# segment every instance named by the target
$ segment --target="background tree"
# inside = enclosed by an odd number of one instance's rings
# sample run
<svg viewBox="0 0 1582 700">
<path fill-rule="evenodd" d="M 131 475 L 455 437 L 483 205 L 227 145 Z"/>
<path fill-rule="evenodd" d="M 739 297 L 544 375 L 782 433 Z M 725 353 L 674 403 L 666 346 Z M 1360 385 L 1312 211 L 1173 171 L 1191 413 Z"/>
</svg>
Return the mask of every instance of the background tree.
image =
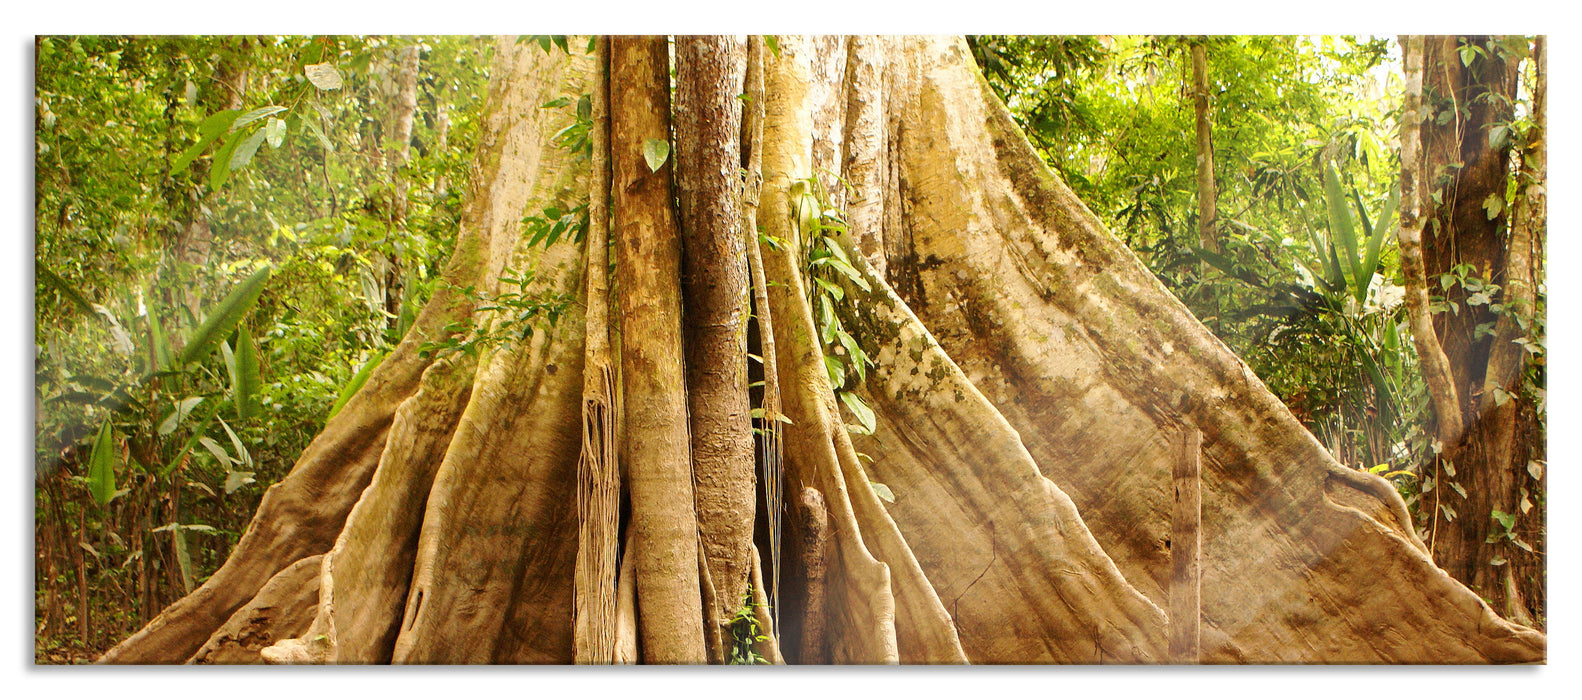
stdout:
<svg viewBox="0 0 1582 700">
<path fill-rule="evenodd" d="M 404 239 L 359 207 L 342 206 L 390 177 L 348 157 L 349 129 L 387 113 L 390 105 L 362 99 L 374 55 L 387 49 L 378 37 L 40 37 L 37 41 L 37 139 L 36 220 L 37 343 L 36 562 L 38 653 L 49 660 L 93 656 L 202 582 L 220 565 L 256 509 L 264 488 L 282 478 L 307 443 L 387 348 L 398 321 L 387 314 L 376 261 L 398 252 L 411 276 L 406 294 L 419 306 L 427 295 L 460 209 L 459 191 L 430 188 L 437 181 L 467 182 L 467 161 L 419 146 L 407 169 L 414 192 Z M 416 140 L 433 142 L 433 104 L 452 104 L 448 137 L 463 147 L 474 139 L 487 47 L 468 37 L 429 40 L 430 69 L 421 82 L 427 110 L 417 110 Z M 306 66 L 334 66 L 333 71 L 308 74 Z"/>
<path fill-rule="evenodd" d="M 1425 367 L 1431 361 L 1448 369 L 1429 377 L 1438 431 L 1432 477 L 1423 481 L 1424 500 L 1432 499 L 1429 539 L 1437 562 L 1517 621 L 1537 620 L 1544 599 L 1542 502 L 1544 494 L 1544 324 L 1542 271 L 1544 231 L 1544 125 L 1545 75 L 1541 39 L 1533 50 L 1526 99 L 1519 99 L 1518 83 L 1530 46 L 1526 37 L 1403 37 L 1401 38 L 1408 69 L 1408 113 L 1402 138 L 1421 147 L 1402 157 L 1403 178 L 1414 179 L 1415 234 L 1421 238 L 1422 277 L 1414 281 L 1433 294 L 1433 343 L 1417 343 Z"/>
</svg>

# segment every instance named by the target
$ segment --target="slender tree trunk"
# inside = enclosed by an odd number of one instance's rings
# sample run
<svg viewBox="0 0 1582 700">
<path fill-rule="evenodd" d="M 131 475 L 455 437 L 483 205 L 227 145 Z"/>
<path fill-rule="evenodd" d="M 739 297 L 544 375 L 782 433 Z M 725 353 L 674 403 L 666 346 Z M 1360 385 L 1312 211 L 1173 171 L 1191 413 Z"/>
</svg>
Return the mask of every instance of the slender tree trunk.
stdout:
<svg viewBox="0 0 1582 700">
<path fill-rule="evenodd" d="M 672 207 L 671 159 L 654 171 L 644 156 L 647 143 L 669 143 L 670 134 L 667 43 L 664 37 L 612 37 L 610 71 L 622 79 L 611 81 L 611 133 L 617 274 L 621 291 L 622 365 L 635 548 L 640 629 L 645 662 L 654 663 L 699 663 L 705 661 L 697 551 L 698 539 L 687 411 L 686 376 L 683 368 L 680 289 L 680 241 Z"/>
<path fill-rule="evenodd" d="M 1397 232 L 1403 276 L 1406 283 L 1406 302 L 1420 365 L 1434 407 L 1437 440 L 1442 448 L 1454 448 L 1463 432 L 1457 386 L 1450 365 L 1433 327 L 1429 305 L 1428 280 L 1422 242 L 1425 225 L 1425 202 L 1431 202 L 1429 195 L 1433 188 L 1424 180 L 1425 164 L 1421 149 L 1421 136 L 1417 125 L 1427 118 L 1422 111 L 1423 83 L 1423 37 L 1402 37 L 1403 61 L 1406 78 L 1406 87 L 1401 140 L 1401 214 Z"/>
<path fill-rule="evenodd" d="M 420 47 L 414 43 L 402 51 L 397 74 L 395 100 L 391 110 L 390 149 L 388 162 L 391 176 L 392 198 L 390 217 L 390 233 L 398 241 L 404 238 L 409 196 L 407 179 L 404 170 L 409 161 L 413 127 L 417 104 L 416 94 L 420 63 Z M 390 329 L 399 327 L 405 281 L 401 254 L 392 249 L 386 256 L 384 285 L 385 295 L 384 305 Z"/>
<path fill-rule="evenodd" d="M 583 446 L 578 468 L 579 542 L 576 576 L 576 661 L 585 664 L 614 664 L 617 652 L 617 574 L 619 550 L 620 482 L 616 418 L 616 376 L 611 358 L 608 253 L 610 218 L 610 160 L 608 94 L 608 37 L 599 37 L 591 109 L 593 119 L 588 232 L 586 242 L 586 320 L 583 401 Z"/>
<path fill-rule="evenodd" d="M 676 125 L 677 181 L 680 197 L 683 250 L 682 282 L 685 302 L 688 391 L 697 517 L 718 607 L 705 612 L 719 629 L 726 629 L 733 614 L 747 600 L 755 506 L 754 448 L 747 385 L 747 319 L 749 287 L 745 238 L 740 233 L 740 101 L 733 60 L 738 48 L 731 37 L 678 37 L 676 41 L 677 89 Z"/>
<path fill-rule="evenodd" d="M 1220 252 L 1221 248 L 1218 231 L 1217 198 L 1213 159 L 1212 122 L 1209 106 L 1209 89 L 1207 73 L 1206 37 L 1200 37 L 1192 42 L 1190 49 L 1196 134 L 1196 158 L 1198 194 L 1198 222 L 1200 246 L 1214 252 Z"/>
</svg>

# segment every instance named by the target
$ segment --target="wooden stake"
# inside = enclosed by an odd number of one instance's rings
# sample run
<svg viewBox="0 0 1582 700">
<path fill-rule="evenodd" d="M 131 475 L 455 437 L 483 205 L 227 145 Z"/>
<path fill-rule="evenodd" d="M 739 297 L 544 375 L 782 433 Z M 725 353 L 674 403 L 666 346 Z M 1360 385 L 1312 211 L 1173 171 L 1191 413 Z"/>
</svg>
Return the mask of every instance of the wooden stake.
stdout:
<svg viewBox="0 0 1582 700">
<path fill-rule="evenodd" d="M 1198 664 L 1200 651 L 1200 551 L 1201 539 L 1200 460 L 1201 434 L 1195 427 L 1189 427 L 1182 431 L 1178 438 L 1172 472 L 1174 491 L 1171 544 L 1172 576 L 1170 587 L 1170 608 L 1169 653 L 1171 664 Z"/>
</svg>

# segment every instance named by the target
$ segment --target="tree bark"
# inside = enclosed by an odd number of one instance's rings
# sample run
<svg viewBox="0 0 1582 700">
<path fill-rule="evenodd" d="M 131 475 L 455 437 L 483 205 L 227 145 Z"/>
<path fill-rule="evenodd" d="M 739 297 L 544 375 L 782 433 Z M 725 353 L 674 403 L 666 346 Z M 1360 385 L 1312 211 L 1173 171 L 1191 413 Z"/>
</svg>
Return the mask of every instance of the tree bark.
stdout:
<svg viewBox="0 0 1582 700">
<path fill-rule="evenodd" d="M 1201 246 L 1213 252 L 1220 252 L 1217 213 L 1217 198 L 1213 159 L 1212 122 L 1209 106 L 1209 89 L 1207 73 L 1206 37 L 1199 37 L 1191 43 L 1190 50 L 1196 132 L 1197 200 L 1199 237 Z"/>
<path fill-rule="evenodd" d="M 1472 36 L 1403 37 L 1402 46 L 1421 47 L 1423 120 L 1407 125 L 1423 146 L 1418 172 L 1423 222 L 1422 255 L 1427 280 L 1460 273 L 1478 282 L 1442 289 L 1446 303 L 1456 307 L 1433 318 L 1432 334 L 1443 349 L 1456 404 L 1454 416 L 1443 398 L 1436 402 L 1435 416 L 1444 450 L 1436 464 L 1434 484 L 1422 497 L 1433 508 L 1430 543 L 1436 563 L 1514 620 L 1533 621 L 1542 607 L 1542 555 L 1514 545 L 1522 534 L 1533 537 L 1542 531 L 1533 518 L 1524 516 L 1540 486 L 1527 464 L 1543 459 L 1535 401 L 1522 385 L 1528 357 L 1514 341 L 1526 334 L 1516 319 L 1533 314 L 1533 239 L 1543 220 L 1532 218 L 1531 183 L 1543 189 L 1543 172 L 1523 167 L 1517 174 L 1518 200 L 1506 202 L 1515 134 L 1510 134 L 1521 58 L 1509 54 L 1508 38 Z M 1535 88 L 1533 103 L 1540 168 L 1544 104 Z M 1508 531 L 1497 518 L 1514 515 L 1522 523 Z M 1500 284 L 1498 296 L 1477 284 Z"/>
<path fill-rule="evenodd" d="M 755 510 L 754 449 L 747 384 L 747 302 L 749 290 L 746 245 L 740 226 L 740 87 L 734 84 L 735 38 L 714 36 L 676 38 L 676 174 L 681 214 L 683 253 L 682 278 L 687 323 L 686 362 L 697 519 L 716 597 L 716 609 L 706 611 L 714 626 L 727 635 L 732 614 L 747 600 Z"/>
<path fill-rule="evenodd" d="M 686 376 L 683 368 L 680 288 L 680 242 L 672 206 L 671 159 L 654 171 L 644 157 L 645 142 L 670 142 L 670 110 L 667 43 L 664 37 L 612 37 L 610 71 L 622 79 L 611 81 L 611 138 L 618 284 L 621 288 L 622 366 L 635 546 L 640 629 L 645 662 L 667 664 L 705 661 L 698 569 L 697 521 L 688 431 Z"/>
<path fill-rule="evenodd" d="M 586 241 L 586 322 L 583 400 L 583 445 L 578 467 L 579 543 L 576 573 L 576 661 L 585 664 L 607 664 L 615 662 L 617 631 L 617 572 L 619 547 L 620 487 L 616 417 L 616 377 L 611 359 L 608 263 L 610 180 L 608 94 L 608 37 L 599 37 L 592 94 L 591 167 L 588 231 Z"/>
</svg>

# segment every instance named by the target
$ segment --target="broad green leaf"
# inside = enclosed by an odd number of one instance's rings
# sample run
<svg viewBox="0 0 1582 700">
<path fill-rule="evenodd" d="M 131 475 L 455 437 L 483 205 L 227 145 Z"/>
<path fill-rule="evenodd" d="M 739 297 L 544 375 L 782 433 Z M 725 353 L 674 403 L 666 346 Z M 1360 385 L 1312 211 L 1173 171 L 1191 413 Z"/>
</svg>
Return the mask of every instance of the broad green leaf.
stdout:
<svg viewBox="0 0 1582 700">
<path fill-rule="evenodd" d="M 256 130 L 238 145 L 228 160 L 229 169 L 233 172 L 241 169 L 248 165 L 260 146 L 266 138 L 265 129 L 261 128 Z"/>
<path fill-rule="evenodd" d="M 193 582 L 192 567 L 184 530 L 178 527 L 172 530 L 178 566 L 185 592 L 190 594 L 193 589 Z"/>
<path fill-rule="evenodd" d="M 211 191 L 216 191 L 223 187 L 228 181 L 231 173 L 231 162 L 232 156 L 244 136 L 242 132 L 235 132 L 230 134 L 220 148 L 215 152 L 210 172 L 209 184 Z"/>
<path fill-rule="evenodd" d="M 304 73 L 309 82 L 321 90 L 339 90 L 343 84 L 342 75 L 332 63 L 319 63 L 305 66 Z"/>
<path fill-rule="evenodd" d="M 258 415 L 258 399 L 261 389 L 261 379 L 257 347 L 246 324 L 242 324 L 239 329 L 236 354 L 237 378 L 240 382 L 235 387 L 234 393 L 237 403 L 239 420 L 245 421 Z"/>
<path fill-rule="evenodd" d="M 95 313 L 94 304 L 90 301 L 70 284 L 47 268 L 43 263 L 35 260 L 35 271 L 38 278 L 52 286 L 68 301 L 85 313 L 91 314 Z"/>
<path fill-rule="evenodd" d="M 269 116 L 285 111 L 286 107 L 275 105 L 265 107 L 252 110 L 236 118 L 230 128 L 234 131 L 238 130 L 247 125 Z"/>
<path fill-rule="evenodd" d="M 652 172 L 657 172 L 665 163 L 670 152 L 670 145 L 665 139 L 651 139 L 643 141 L 642 151 L 645 161 Z"/>
<path fill-rule="evenodd" d="M 1359 302 L 1364 301 L 1369 280 L 1358 280 L 1359 255 L 1357 234 L 1340 185 L 1339 177 L 1331 163 L 1325 163 L 1324 180 L 1324 190 L 1332 243 L 1338 243 L 1336 252 L 1342 259 L 1339 266 L 1347 288 L 1354 294 Z"/>
<path fill-rule="evenodd" d="M 832 356 L 824 356 L 823 358 L 831 385 L 835 387 L 845 386 L 846 378 L 846 374 L 844 364 L 840 359 Z"/>
<path fill-rule="evenodd" d="M 163 421 L 158 429 L 160 435 L 170 435 L 198 404 L 203 401 L 203 397 L 188 397 L 177 403 L 174 409 Z"/>
<path fill-rule="evenodd" d="M 310 119 L 303 122 L 308 130 L 321 144 L 327 152 L 334 152 L 335 148 L 333 144 L 327 137 L 320 126 L 313 120 Z"/>
<path fill-rule="evenodd" d="M 871 286 L 851 264 L 840 258 L 832 255 L 815 260 L 813 264 L 821 264 L 835 269 L 865 292 L 871 291 Z"/>
<path fill-rule="evenodd" d="M 283 144 L 284 138 L 287 132 L 287 123 L 276 117 L 270 117 L 266 123 L 264 130 L 266 141 L 273 148 L 279 148 Z"/>
<path fill-rule="evenodd" d="M 236 390 L 239 383 L 234 353 L 231 349 L 229 342 L 222 340 L 219 346 L 223 361 L 226 366 L 232 389 L 232 393 L 233 405 L 237 403 Z"/>
<path fill-rule="evenodd" d="M 237 462 L 222 446 L 212 439 L 206 436 L 199 437 L 199 443 L 209 451 L 220 463 L 228 469 Z"/>
<path fill-rule="evenodd" d="M 240 439 L 237 435 L 223 419 L 220 419 L 220 423 L 230 440 L 238 458 L 238 462 L 249 467 L 253 466 L 250 453 L 245 447 Z"/>
<path fill-rule="evenodd" d="M 377 353 L 369 359 L 340 392 L 326 419 L 331 419 L 340 412 L 353 396 L 360 390 L 374 370 L 385 359 L 385 353 Z"/>
<path fill-rule="evenodd" d="M 1515 515 L 1506 513 L 1495 508 L 1491 513 L 1491 517 L 1504 527 L 1507 532 L 1514 528 L 1515 521 Z"/>
<path fill-rule="evenodd" d="M 1502 196 L 1498 193 L 1492 193 L 1484 200 L 1482 205 L 1486 213 L 1486 219 L 1491 220 L 1498 218 L 1503 211 L 1505 202 Z"/>
<path fill-rule="evenodd" d="M 211 309 L 206 319 L 194 332 L 178 359 L 181 364 L 189 364 L 206 356 L 220 340 L 232 331 L 252 308 L 270 276 L 272 268 L 264 267 L 233 288 L 229 294 Z"/>
<path fill-rule="evenodd" d="M 114 441 L 111 421 L 107 418 L 102 424 L 89 457 L 87 478 L 90 491 L 95 501 L 101 506 L 106 505 L 111 501 L 115 493 L 114 458 Z"/>
<path fill-rule="evenodd" d="M 842 329 L 838 329 L 834 332 L 840 344 L 847 352 L 851 368 L 858 373 L 859 381 L 866 382 L 865 372 L 868 361 L 865 353 L 855 339 L 849 333 Z"/>
<path fill-rule="evenodd" d="M 171 360 L 168 342 L 159 319 L 158 307 L 150 302 L 147 315 L 150 338 L 153 355 L 154 366 L 153 371 L 158 372 L 163 371 L 170 366 Z"/>
<path fill-rule="evenodd" d="M 227 134 L 231 125 L 242 112 L 234 109 L 221 111 L 210 116 L 201 123 L 199 129 L 199 140 L 191 147 L 182 152 L 172 163 L 171 173 L 176 174 L 182 172 L 214 142 Z"/>
<path fill-rule="evenodd" d="M 775 58 L 779 58 L 781 54 L 779 49 L 777 37 L 773 35 L 765 35 L 763 38 L 765 45 L 768 47 Z"/>
<path fill-rule="evenodd" d="M 861 397 L 854 392 L 839 392 L 839 397 L 860 423 L 863 429 L 863 434 L 872 434 L 876 427 L 876 416 L 872 410 Z"/>
<path fill-rule="evenodd" d="M 1373 228 L 1369 237 L 1361 271 L 1370 284 L 1373 275 L 1378 272 L 1379 262 L 1387 235 L 1392 229 L 1399 201 L 1399 188 L 1392 188 L 1390 196 L 1372 224 Z"/>
<path fill-rule="evenodd" d="M 828 292 L 837 302 L 843 300 L 845 292 L 843 288 L 829 281 L 819 277 L 812 277 L 817 284 Z"/>
</svg>

